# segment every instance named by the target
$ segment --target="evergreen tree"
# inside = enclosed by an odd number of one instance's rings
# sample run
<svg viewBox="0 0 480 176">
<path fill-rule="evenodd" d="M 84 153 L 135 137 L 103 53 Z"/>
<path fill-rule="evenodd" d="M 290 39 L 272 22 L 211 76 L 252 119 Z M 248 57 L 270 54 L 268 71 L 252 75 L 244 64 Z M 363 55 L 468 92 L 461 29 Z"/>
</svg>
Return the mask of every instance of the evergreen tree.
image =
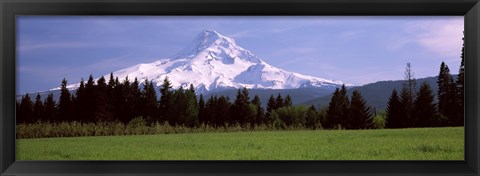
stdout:
<svg viewBox="0 0 480 176">
<path fill-rule="evenodd" d="M 355 90 L 352 95 L 350 107 L 349 112 L 350 110 L 349 120 L 350 118 L 347 128 L 352 129 L 365 129 L 372 128 L 373 124 L 373 117 L 371 108 L 366 104 L 366 102 L 359 91 Z"/>
<path fill-rule="evenodd" d="M 74 108 L 73 108 L 75 113 L 74 116 L 74 120 L 77 121 L 83 121 L 82 117 L 83 118 L 87 118 L 87 114 L 85 110 L 88 103 L 86 99 L 87 99 L 85 89 L 85 84 L 83 78 L 82 78 L 80 82 L 80 85 L 76 92 L 76 98 L 73 103 L 74 103 Z"/>
<path fill-rule="evenodd" d="M 211 96 L 207 101 L 205 111 L 205 118 L 206 124 L 214 126 L 216 125 L 216 110 L 218 102 L 218 97 L 216 96 Z M 233 118 L 229 119 L 229 123 L 235 123 L 235 113 L 233 112 L 232 111 L 231 116 Z"/>
<path fill-rule="evenodd" d="M 169 112 L 168 112 L 170 107 L 169 106 L 171 103 L 172 90 L 171 92 L 172 85 L 169 80 L 168 77 L 164 77 L 166 78 L 164 79 L 160 89 L 160 95 L 161 93 L 159 104 L 159 112 L 162 120 L 169 119 L 171 118 L 169 117 L 168 116 Z"/>
<path fill-rule="evenodd" d="M 17 124 L 20 123 L 29 123 L 33 122 L 33 104 L 28 94 L 28 93 L 24 96 L 22 97 L 21 102 L 19 106 L 18 118 L 17 119 Z"/>
<path fill-rule="evenodd" d="M 230 109 L 232 105 L 230 102 L 229 98 L 224 96 L 220 96 L 216 101 L 215 105 L 215 109 L 213 114 L 215 115 L 214 121 L 215 126 L 225 126 L 225 123 L 227 123 L 229 119 L 229 109 Z"/>
<path fill-rule="evenodd" d="M 435 126 L 436 122 L 434 118 L 436 111 L 436 106 L 433 101 L 434 101 L 433 91 L 432 90 L 427 82 L 423 82 L 418 93 L 414 102 L 414 113 L 413 113 L 415 121 L 415 126 L 420 127 L 430 127 Z"/>
<path fill-rule="evenodd" d="M 387 118 L 386 128 L 401 128 L 403 127 L 402 122 L 404 117 L 401 116 L 402 106 L 397 92 L 396 89 L 394 89 L 389 99 L 387 106 L 386 114 Z"/>
<path fill-rule="evenodd" d="M 278 109 L 285 106 L 283 97 L 279 94 L 281 93 L 279 93 L 276 99 L 276 106 L 275 104 L 276 109 Z"/>
<path fill-rule="evenodd" d="M 94 79 L 93 80 L 93 75 L 90 74 L 88 79 L 85 85 L 84 99 L 85 103 L 83 111 L 85 111 L 84 117 L 82 117 L 82 121 L 90 122 L 94 122 L 96 121 L 95 114 L 96 114 L 97 102 L 96 98 L 97 96 L 97 92 Z M 81 108 L 80 112 L 82 110 Z"/>
<path fill-rule="evenodd" d="M 456 86 L 457 84 L 458 104 L 458 125 L 463 125 L 464 123 L 464 108 L 465 110 L 464 103 L 465 105 L 464 101 L 465 95 L 464 97 L 465 85 L 464 79 L 465 75 L 464 56 L 464 43 L 462 47 L 461 60 L 462 58 L 461 63 L 459 70 L 459 73 L 457 79 Z M 461 39 L 464 40 L 464 38 Z"/>
<path fill-rule="evenodd" d="M 410 93 L 409 87 L 405 86 L 406 87 L 403 87 L 400 93 L 400 104 L 401 106 L 400 117 L 402 117 L 402 122 L 401 120 L 400 126 L 401 128 L 412 127 L 414 126 L 414 121 L 415 121 L 412 116 L 413 112 L 413 101 L 412 97 L 413 97 Z"/>
<path fill-rule="evenodd" d="M 96 104 L 95 110 L 93 115 L 94 117 L 94 121 L 113 121 L 112 105 L 111 105 L 109 100 L 108 99 L 109 96 L 107 91 L 109 90 L 108 86 L 104 77 L 102 75 L 97 81 L 97 85 L 95 91 L 95 96 L 96 94 L 95 101 L 95 106 Z"/>
<path fill-rule="evenodd" d="M 44 108 L 43 103 L 41 99 L 41 97 L 39 93 L 37 93 L 35 102 L 33 108 L 33 119 L 32 119 L 33 121 L 44 120 L 41 118 L 45 118 L 43 116 L 44 112 Z"/>
<path fill-rule="evenodd" d="M 47 97 L 44 102 L 44 115 L 41 116 L 47 121 L 55 121 L 57 116 L 58 112 L 54 98 L 52 93 L 50 93 Z"/>
<path fill-rule="evenodd" d="M 115 77 L 115 80 L 113 89 L 112 93 L 113 109 L 113 116 L 114 120 L 120 120 L 122 119 L 123 109 L 125 105 L 125 98 L 123 92 L 123 84 L 119 81 L 118 77 Z M 110 83 L 109 86 L 110 88 Z"/>
<path fill-rule="evenodd" d="M 268 101 L 266 111 L 267 109 L 266 116 L 266 121 L 265 123 L 269 124 L 274 121 L 273 120 L 271 117 L 271 113 L 278 108 L 276 106 L 276 101 L 272 93 Z"/>
<path fill-rule="evenodd" d="M 250 122 L 251 119 L 253 119 L 254 114 L 249 114 L 251 113 L 249 107 L 250 102 L 249 97 L 248 89 L 244 88 L 242 90 L 238 89 L 236 99 L 234 103 L 234 107 L 232 108 L 234 117 L 234 122 L 237 123 L 244 124 Z"/>
<path fill-rule="evenodd" d="M 255 95 L 252 101 L 252 104 L 255 105 L 256 111 L 257 113 L 255 119 L 253 123 L 258 124 L 258 125 L 264 123 L 265 119 L 264 121 L 265 116 L 264 111 L 262 106 L 261 108 L 261 101 L 258 95 Z"/>
<path fill-rule="evenodd" d="M 307 111 L 306 122 L 305 126 L 308 128 L 313 129 L 321 128 L 321 122 L 320 124 L 319 114 L 316 109 L 312 104 Z"/>
<path fill-rule="evenodd" d="M 459 117 L 459 111 L 458 100 L 456 90 L 456 86 L 450 74 L 448 67 L 443 61 L 440 68 L 440 71 L 437 82 L 438 84 L 438 94 L 437 92 L 438 100 L 438 109 L 439 113 L 448 118 L 451 125 L 460 125 L 460 119 L 464 119 Z"/>
<path fill-rule="evenodd" d="M 183 87 L 181 87 L 175 91 L 173 91 L 169 107 L 170 109 L 167 111 L 171 114 L 168 114 L 169 119 L 167 120 L 173 125 L 184 125 L 189 127 L 193 127 L 197 125 L 198 123 L 197 116 L 198 118 L 198 113 L 195 105 L 196 103 L 195 96 L 192 92 L 188 90 L 184 90 Z"/>
<path fill-rule="evenodd" d="M 286 97 L 283 105 L 286 107 L 288 107 L 292 106 L 292 99 L 290 95 L 287 95 Z"/>
<path fill-rule="evenodd" d="M 147 80 L 146 78 L 144 85 L 142 93 L 142 107 L 141 105 L 142 111 L 142 116 L 147 119 L 150 123 L 160 120 L 158 117 L 158 108 L 157 97 L 156 92 L 153 85 L 153 82 Z"/>
<path fill-rule="evenodd" d="M 66 86 L 67 86 L 67 81 L 65 78 L 62 80 L 61 89 L 61 93 L 59 101 L 59 121 L 71 121 L 73 113 L 72 112 L 72 104 L 71 95 L 69 91 Z"/>
<path fill-rule="evenodd" d="M 326 122 L 325 127 L 328 128 L 344 128 L 348 126 L 349 116 L 349 108 L 350 104 L 348 98 L 346 89 L 345 85 L 342 85 L 341 89 L 336 89 L 330 101 L 325 122 Z"/>
<path fill-rule="evenodd" d="M 200 94 L 198 106 L 199 110 L 198 115 L 199 123 L 202 124 L 207 124 L 207 118 L 205 103 L 203 95 L 204 94 Z"/>
</svg>

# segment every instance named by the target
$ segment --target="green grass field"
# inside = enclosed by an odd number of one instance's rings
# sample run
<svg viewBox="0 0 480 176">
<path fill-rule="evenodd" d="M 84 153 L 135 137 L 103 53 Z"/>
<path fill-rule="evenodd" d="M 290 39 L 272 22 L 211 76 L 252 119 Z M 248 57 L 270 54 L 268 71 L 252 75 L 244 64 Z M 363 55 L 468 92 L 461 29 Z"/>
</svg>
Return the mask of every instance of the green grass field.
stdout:
<svg viewBox="0 0 480 176">
<path fill-rule="evenodd" d="M 452 128 L 427 128 L 405 129 L 361 130 L 326 130 L 304 131 L 276 131 L 254 132 L 208 133 L 170 134 L 153 135 L 86 137 L 58 138 L 26 139 L 17 140 L 17 160 L 24 160 L 464 160 L 464 127 L 454 127 Z"/>
</svg>

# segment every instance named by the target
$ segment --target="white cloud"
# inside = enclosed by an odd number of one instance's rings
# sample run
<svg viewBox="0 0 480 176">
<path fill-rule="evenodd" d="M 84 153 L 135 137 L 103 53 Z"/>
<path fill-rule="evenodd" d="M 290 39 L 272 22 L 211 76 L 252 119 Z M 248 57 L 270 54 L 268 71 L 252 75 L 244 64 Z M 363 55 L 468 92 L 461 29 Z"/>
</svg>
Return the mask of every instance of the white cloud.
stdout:
<svg viewBox="0 0 480 176">
<path fill-rule="evenodd" d="M 416 43 L 428 50 L 442 56 L 442 57 L 453 58 L 459 57 L 462 45 L 463 32 L 464 28 L 464 23 L 463 18 L 454 18 L 456 19 L 444 20 L 436 20 L 417 22 L 412 23 L 408 25 L 405 29 L 408 33 L 413 33 L 415 38 L 414 41 Z"/>
</svg>

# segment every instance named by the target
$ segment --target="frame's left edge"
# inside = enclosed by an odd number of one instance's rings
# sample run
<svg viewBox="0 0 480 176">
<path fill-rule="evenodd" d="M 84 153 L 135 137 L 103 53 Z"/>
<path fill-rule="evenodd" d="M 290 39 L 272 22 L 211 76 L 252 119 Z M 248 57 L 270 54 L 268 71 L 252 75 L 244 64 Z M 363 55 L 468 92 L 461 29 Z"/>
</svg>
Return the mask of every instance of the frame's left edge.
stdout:
<svg viewBox="0 0 480 176">
<path fill-rule="evenodd" d="M 1 55 L 0 64 L 0 114 L 0 123 L 1 127 L 0 134 L 1 138 L 0 143 L 0 173 L 3 174 L 15 161 L 15 118 L 10 117 L 16 115 L 14 114 L 15 104 L 11 102 L 15 100 L 15 78 L 10 75 L 15 75 L 15 50 L 14 52 L 15 42 L 15 35 L 7 35 L 14 33 L 15 27 L 16 26 L 8 24 L 14 24 L 15 16 L 12 10 L 8 8 L 10 2 L 2 0 L 0 2 L 0 21 L 1 27 L 0 32 L 1 38 L 0 51 Z"/>
</svg>

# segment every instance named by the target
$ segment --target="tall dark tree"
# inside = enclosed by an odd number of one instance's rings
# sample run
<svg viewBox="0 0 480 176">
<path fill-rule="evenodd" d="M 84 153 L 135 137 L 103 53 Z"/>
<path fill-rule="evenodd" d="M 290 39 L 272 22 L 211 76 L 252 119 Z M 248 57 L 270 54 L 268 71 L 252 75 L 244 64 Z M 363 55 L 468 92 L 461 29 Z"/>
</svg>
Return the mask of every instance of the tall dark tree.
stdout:
<svg viewBox="0 0 480 176">
<path fill-rule="evenodd" d="M 348 98 L 346 88 L 344 84 L 341 89 L 336 89 L 330 101 L 325 122 L 325 127 L 328 128 L 345 128 L 347 125 L 349 112 L 349 108 L 350 104 Z"/>
<path fill-rule="evenodd" d="M 255 106 L 257 114 L 256 115 L 255 119 L 253 123 L 257 124 L 261 124 L 265 122 L 265 113 L 263 107 L 261 105 L 261 101 L 258 95 L 255 95 L 252 101 L 252 104 Z"/>
<path fill-rule="evenodd" d="M 95 115 L 97 106 L 97 102 L 96 98 L 97 96 L 97 92 L 95 82 L 93 78 L 93 75 L 89 75 L 89 77 L 85 85 L 84 98 L 84 100 L 85 102 L 83 111 L 85 111 L 84 115 L 86 116 L 80 118 L 82 118 L 82 121 L 91 122 L 95 122 L 96 120 Z"/>
<path fill-rule="evenodd" d="M 108 99 L 109 95 L 108 94 L 108 86 L 104 77 L 102 75 L 97 81 L 97 85 L 95 91 L 96 91 L 95 96 L 96 94 L 95 101 L 95 106 L 96 104 L 95 110 L 93 115 L 94 117 L 94 121 L 113 121 L 112 105 L 111 105 L 109 100 Z"/>
<path fill-rule="evenodd" d="M 198 123 L 198 112 L 195 105 L 196 103 L 195 96 L 194 92 L 188 90 L 184 90 L 183 87 L 181 87 L 172 93 L 168 112 L 171 114 L 166 115 L 170 118 L 168 120 L 170 124 L 175 125 L 184 125 L 190 127 L 195 127 Z"/>
<path fill-rule="evenodd" d="M 113 103 L 111 104 L 113 107 L 113 119 L 121 121 L 124 111 L 125 102 L 125 98 L 123 92 L 123 84 L 120 82 L 118 77 L 115 77 L 115 79 L 113 89 L 110 96 L 111 96 L 111 101 L 113 101 Z M 108 87 L 110 88 L 111 84 L 109 83 Z"/>
<path fill-rule="evenodd" d="M 206 124 L 206 112 L 205 101 L 203 95 L 204 94 L 200 94 L 198 102 L 198 108 L 199 110 L 198 115 L 199 123 L 202 124 Z"/>
<path fill-rule="evenodd" d="M 28 93 L 24 96 L 22 97 L 21 102 L 19 106 L 19 110 L 17 118 L 17 123 L 29 123 L 33 122 L 33 108 L 33 104 L 30 97 L 29 97 Z"/>
<path fill-rule="evenodd" d="M 147 121 L 151 123 L 153 122 L 160 121 L 158 117 L 158 104 L 156 92 L 154 88 L 153 83 L 147 79 L 146 78 L 144 85 L 142 93 L 142 107 L 141 105 L 142 112 L 142 116 L 147 119 Z"/>
<path fill-rule="evenodd" d="M 62 81 L 61 88 L 61 92 L 59 100 L 59 106 L 58 104 L 59 110 L 59 121 L 70 121 L 73 119 L 72 116 L 73 115 L 72 110 L 73 112 L 72 104 L 71 95 L 68 89 L 67 88 L 67 80 L 64 78 Z"/>
<path fill-rule="evenodd" d="M 415 120 L 415 125 L 413 126 L 420 127 L 431 127 L 436 125 L 435 115 L 436 111 L 436 106 L 434 103 L 434 99 L 433 92 L 428 83 L 427 82 L 423 82 L 417 94 L 416 98 L 414 102 L 414 113 L 412 114 Z"/>
<path fill-rule="evenodd" d="M 277 95 L 276 102 L 276 107 L 275 105 L 276 109 L 277 109 L 285 106 L 283 97 L 282 97 L 280 93 Z"/>
<path fill-rule="evenodd" d="M 451 125 L 459 125 L 463 125 L 463 123 L 461 124 L 461 120 L 459 112 L 458 100 L 456 90 L 456 86 L 450 73 L 448 66 L 443 62 L 440 67 L 440 71 L 437 82 L 438 84 L 438 94 L 437 92 L 438 100 L 438 112 L 449 119 Z"/>
<path fill-rule="evenodd" d="M 286 107 L 288 107 L 292 106 L 293 102 L 292 104 L 292 99 L 290 95 L 287 95 L 286 97 L 283 105 Z"/>
<path fill-rule="evenodd" d="M 37 93 L 34 105 L 33 106 L 33 121 L 43 120 L 44 109 L 43 102 L 39 93 Z"/>
<path fill-rule="evenodd" d="M 409 87 L 406 86 L 402 88 L 400 94 L 400 102 L 401 106 L 400 115 L 402 118 L 401 126 L 399 127 L 403 128 L 408 127 L 413 127 L 414 125 L 414 120 L 412 115 L 413 113 L 414 108 L 413 105 L 413 101 L 412 97 L 413 97 L 410 92 Z"/>
<path fill-rule="evenodd" d="M 219 126 L 225 126 L 225 125 L 229 120 L 229 109 L 230 109 L 232 105 L 228 97 L 222 96 L 221 96 L 216 99 L 214 110 L 214 125 L 218 127 Z"/>
<path fill-rule="evenodd" d="M 85 89 L 85 84 L 83 78 L 82 78 L 80 82 L 80 85 L 76 92 L 76 98 L 73 103 L 74 103 L 74 120 L 77 121 L 82 121 L 82 118 L 86 118 L 87 114 L 87 112 L 85 111 L 87 107 L 86 107 L 88 103 L 87 100 Z"/>
<path fill-rule="evenodd" d="M 269 124 L 272 122 L 271 115 L 272 112 L 277 109 L 276 104 L 275 98 L 274 97 L 272 93 L 269 99 L 268 99 L 266 111 L 267 111 L 266 114 L 266 123 Z"/>
<path fill-rule="evenodd" d="M 457 95 L 458 101 L 458 125 L 463 125 L 464 121 L 464 102 L 465 94 L 464 96 L 465 88 L 465 84 L 464 79 L 465 75 L 464 56 L 464 43 L 462 47 L 461 60 L 461 66 L 460 64 L 459 72 L 456 83 L 457 87 L 457 91 L 458 97 Z M 464 40 L 464 38 L 461 39 Z"/>
<path fill-rule="evenodd" d="M 306 116 L 306 122 L 305 126 L 308 128 L 313 129 L 321 128 L 322 127 L 320 121 L 319 114 L 315 107 L 316 106 L 311 105 L 308 110 Z"/>
<path fill-rule="evenodd" d="M 164 79 L 160 89 L 160 93 L 159 110 L 160 115 L 162 120 L 170 119 L 170 117 L 168 117 L 169 112 L 169 107 L 171 103 L 172 90 L 172 85 L 167 76 L 166 78 Z"/>
<path fill-rule="evenodd" d="M 132 83 L 131 83 L 129 92 L 127 96 L 127 101 L 129 105 L 129 109 L 130 113 L 129 115 L 131 119 L 132 118 L 138 117 L 142 115 L 141 110 L 141 105 L 142 107 L 141 100 L 141 92 L 139 84 L 140 84 L 137 78 L 136 77 Z"/>
<path fill-rule="evenodd" d="M 250 100 L 248 90 L 245 88 L 241 89 L 238 89 L 236 98 L 233 106 L 232 109 L 234 117 L 234 122 L 237 123 L 243 124 L 251 122 L 251 119 L 253 119 L 254 114 L 251 114 L 249 104 L 250 104 Z"/>
<path fill-rule="evenodd" d="M 403 123 L 404 117 L 403 118 L 401 113 L 402 109 L 402 106 L 397 92 L 395 88 L 394 90 L 393 90 L 388 102 L 386 112 L 387 119 L 386 128 L 401 128 L 403 127 Z"/>
<path fill-rule="evenodd" d="M 371 108 L 369 107 L 359 91 L 355 90 L 352 95 L 351 100 L 350 109 L 349 107 L 350 112 L 349 117 L 350 120 L 347 126 L 347 128 L 352 129 L 365 129 L 372 128 L 373 124 L 373 117 Z"/>
<path fill-rule="evenodd" d="M 52 93 L 50 93 L 47 97 L 44 102 L 44 114 L 43 116 L 46 121 L 55 121 L 58 114 L 57 106 Z"/>
</svg>

